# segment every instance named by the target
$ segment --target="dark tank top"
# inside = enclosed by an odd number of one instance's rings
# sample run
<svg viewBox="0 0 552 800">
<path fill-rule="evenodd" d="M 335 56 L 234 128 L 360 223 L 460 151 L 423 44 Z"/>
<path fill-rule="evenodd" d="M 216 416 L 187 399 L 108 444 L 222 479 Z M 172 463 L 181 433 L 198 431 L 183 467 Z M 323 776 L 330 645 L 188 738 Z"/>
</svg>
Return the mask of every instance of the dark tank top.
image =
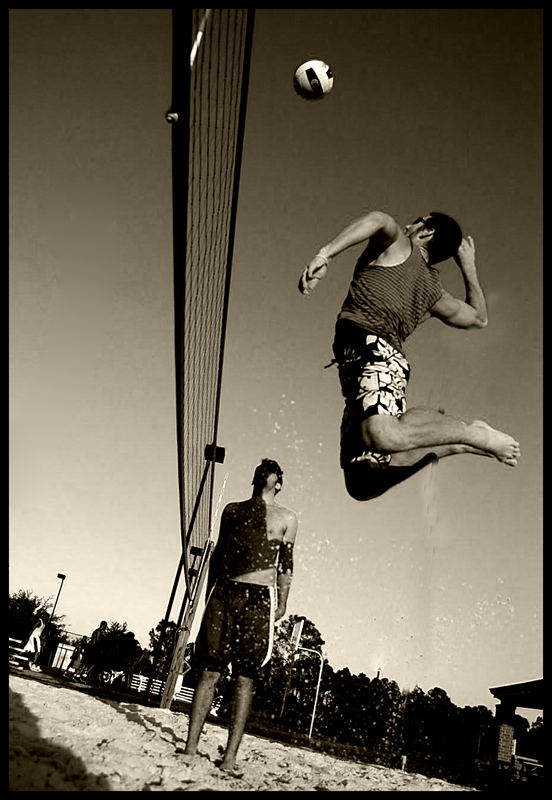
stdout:
<svg viewBox="0 0 552 800">
<path fill-rule="evenodd" d="M 420 250 L 416 245 L 412 245 L 412 252 L 404 262 L 398 265 L 388 266 L 367 264 L 363 253 L 358 260 L 348 293 L 337 319 L 345 319 L 353 322 L 371 333 L 381 336 L 398 350 L 402 351 L 404 341 L 414 331 L 424 314 L 441 298 L 443 290 L 438 269 L 426 263 Z"/>
<path fill-rule="evenodd" d="M 266 506 L 264 501 L 253 498 L 244 502 L 230 504 L 225 508 L 224 521 L 225 531 L 228 537 L 228 542 L 221 572 L 221 577 L 233 578 L 239 575 L 271 568 L 277 566 L 281 540 L 268 538 Z"/>
</svg>

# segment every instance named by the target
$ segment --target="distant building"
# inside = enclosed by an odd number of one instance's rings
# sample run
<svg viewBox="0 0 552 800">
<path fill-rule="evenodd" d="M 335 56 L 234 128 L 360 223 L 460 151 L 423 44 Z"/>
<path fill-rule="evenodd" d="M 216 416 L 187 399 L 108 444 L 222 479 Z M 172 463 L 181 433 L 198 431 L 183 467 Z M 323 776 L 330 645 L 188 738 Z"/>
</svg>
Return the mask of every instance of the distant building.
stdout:
<svg viewBox="0 0 552 800">
<path fill-rule="evenodd" d="M 496 706 L 495 715 L 499 726 L 496 759 L 498 769 L 509 769 L 513 766 L 514 748 L 514 720 L 517 707 L 543 710 L 544 683 L 543 679 L 538 679 L 521 683 L 495 687 L 489 689 L 492 695 L 500 701 Z"/>
</svg>

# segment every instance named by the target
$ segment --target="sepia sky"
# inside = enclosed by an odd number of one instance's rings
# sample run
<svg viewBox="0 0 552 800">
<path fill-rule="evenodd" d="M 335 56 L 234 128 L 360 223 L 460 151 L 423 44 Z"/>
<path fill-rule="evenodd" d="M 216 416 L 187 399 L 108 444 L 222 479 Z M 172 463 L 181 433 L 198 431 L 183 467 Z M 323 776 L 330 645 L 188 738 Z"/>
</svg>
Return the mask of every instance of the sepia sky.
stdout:
<svg viewBox="0 0 552 800">
<path fill-rule="evenodd" d="M 441 686 L 456 704 L 495 706 L 488 687 L 542 677 L 542 204 L 541 10 L 365 10 L 259 9 L 256 18 L 223 381 L 219 441 L 228 455 L 217 471 L 215 500 L 225 486 L 221 504 L 249 497 L 252 471 L 263 456 L 278 459 L 285 473 L 280 501 L 299 515 L 295 573 L 287 612 L 306 615 L 320 629 L 331 666 L 374 676 L 379 668 L 403 688 Z M 126 623 L 145 647 L 149 630 L 163 617 L 179 557 L 179 512 L 175 431 L 170 128 L 164 118 L 171 99 L 171 16 L 169 10 L 23 10 L 10 11 L 10 591 L 29 589 L 42 597 L 56 596 L 58 571 L 67 575 L 58 608 L 71 631 L 88 635 L 102 618 Z M 480 418 L 518 438 L 523 457 L 515 470 L 476 456 L 451 457 L 368 504 L 355 503 L 345 492 L 338 456 L 342 402 L 336 368 L 329 369 L 334 323 L 360 251 L 350 250 L 332 262 L 327 278 L 308 298 L 296 291 L 299 274 L 317 250 L 354 218 L 371 209 L 383 209 L 404 224 L 434 209 L 453 215 L 475 240 L 477 263 L 489 310 L 488 328 L 464 333 L 430 319 L 405 346 L 412 370 L 408 407 L 430 405 L 467 420 Z M 313 56 L 332 64 L 335 88 L 322 102 L 305 103 L 291 89 L 294 67 Z M 444 288 L 463 298 L 462 278 L 451 260 L 442 269 Z"/>
</svg>

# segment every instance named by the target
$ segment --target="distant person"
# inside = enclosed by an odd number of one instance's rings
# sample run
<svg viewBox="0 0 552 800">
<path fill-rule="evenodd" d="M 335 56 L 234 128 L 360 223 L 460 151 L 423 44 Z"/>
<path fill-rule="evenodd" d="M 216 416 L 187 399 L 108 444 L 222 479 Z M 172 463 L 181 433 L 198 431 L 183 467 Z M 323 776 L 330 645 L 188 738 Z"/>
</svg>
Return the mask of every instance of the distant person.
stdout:
<svg viewBox="0 0 552 800">
<path fill-rule="evenodd" d="M 87 637 L 83 637 L 78 643 L 74 652 L 73 653 L 68 669 L 73 671 L 71 678 L 76 681 L 80 681 L 83 674 L 86 672 L 87 668 L 85 653 L 88 640 Z"/>
<path fill-rule="evenodd" d="M 67 674 L 70 670 L 74 675 L 81 666 L 83 662 L 82 654 L 83 644 L 81 640 L 75 647 L 71 656 L 66 672 Z"/>
<path fill-rule="evenodd" d="M 42 671 L 37 662 L 39 658 L 42 648 L 41 638 L 45 628 L 45 622 L 41 615 L 39 614 L 36 619 L 28 639 L 22 649 L 23 653 L 29 653 L 29 670 L 36 672 L 40 672 Z"/>
<path fill-rule="evenodd" d="M 125 645 L 124 650 L 125 656 L 124 675 L 126 688 L 130 689 L 134 674 L 139 672 L 139 665 L 142 659 L 142 649 L 137 641 L 133 632 L 127 631 L 125 634 Z"/>
<path fill-rule="evenodd" d="M 374 210 L 349 225 L 314 257 L 301 275 L 298 290 L 307 295 L 327 273 L 329 261 L 351 246 L 366 243 L 356 265 L 348 293 L 337 319 L 333 349 L 345 403 L 341 429 L 340 462 L 349 494 L 356 500 L 363 501 L 378 497 L 431 462 L 450 455 L 467 453 L 494 458 L 511 467 L 516 466 L 520 453 L 519 443 L 512 437 L 479 420 L 467 423 L 429 408 L 406 409 L 405 393 L 410 373 L 410 366 L 403 352 L 404 342 L 424 320 L 435 317 L 450 326 L 461 329 L 481 329 L 488 325 L 486 302 L 477 274 L 473 238 L 463 239 L 460 226 L 450 217 L 437 211 L 416 219 L 404 229 L 387 213 Z M 457 299 L 443 289 L 437 264 L 453 256 L 462 273 L 466 290 L 465 301 Z"/>
<path fill-rule="evenodd" d="M 196 656 L 203 670 L 194 694 L 185 754 L 196 755 L 202 729 L 214 699 L 216 687 L 227 665 L 231 662 L 235 685 L 231 708 L 228 743 L 220 768 L 235 774 L 236 757 L 251 707 L 255 681 L 261 679 L 271 656 L 275 622 L 284 616 L 293 573 L 293 551 L 298 525 L 295 513 L 276 503 L 275 498 L 283 484 L 283 472 L 276 461 L 264 458 L 254 473 L 251 499 L 227 505 L 222 513 L 219 536 L 211 561 L 207 586 L 208 600 L 196 644 Z"/>
<path fill-rule="evenodd" d="M 102 643 L 107 633 L 108 621 L 102 620 L 98 628 L 93 631 L 85 651 L 86 664 L 87 664 L 86 680 L 90 680 L 94 675 L 95 672 L 99 672 L 103 664 L 103 660 Z"/>
</svg>

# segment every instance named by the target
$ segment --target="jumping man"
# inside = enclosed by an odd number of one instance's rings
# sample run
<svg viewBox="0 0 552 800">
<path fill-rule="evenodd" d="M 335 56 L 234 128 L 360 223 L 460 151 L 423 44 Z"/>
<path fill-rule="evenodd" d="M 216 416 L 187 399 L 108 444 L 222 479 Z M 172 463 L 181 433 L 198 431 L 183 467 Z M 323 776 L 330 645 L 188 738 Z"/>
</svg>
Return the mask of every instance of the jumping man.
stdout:
<svg viewBox="0 0 552 800">
<path fill-rule="evenodd" d="M 255 681 L 261 678 L 271 656 L 275 622 L 284 616 L 292 578 L 293 564 L 293 549 L 298 525 L 295 513 L 276 503 L 274 498 L 283 486 L 283 472 L 276 461 L 264 459 L 254 472 L 252 497 L 248 500 L 227 505 L 222 514 L 218 541 L 211 559 L 207 588 L 208 600 L 196 644 L 196 654 L 204 669 L 195 691 L 185 754 L 196 755 L 202 729 L 213 701 L 217 684 L 227 664 L 231 663 L 236 680 L 232 702 L 228 742 L 221 769 L 234 773 L 237 752 L 251 707 Z"/>
<path fill-rule="evenodd" d="M 388 213 L 373 211 L 349 225 L 314 257 L 301 275 L 298 290 L 307 295 L 327 273 L 329 261 L 351 246 L 366 243 L 355 269 L 348 293 L 337 319 L 333 348 L 345 404 L 341 428 L 340 462 L 349 494 L 360 501 L 378 497 L 437 458 L 464 453 L 492 457 L 511 467 L 516 465 L 521 452 L 514 438 L 479 420 L 466 423 L 428 408 L 406 409 L 405 392 L 411 370 L 403 352 L 404 342 L 424 320 L 435 317 L 450 326 L 462 329 L 485 328 L 488 322 L 485 299 L 477 275 L 473 238 L 463 239 L 461 229 L 450 216 L 436 212 L 418 218 L 404 229 Z M 465 301 L 457 299 L 443 289 L 437 264 L 453 256 L 462 273 L 466 289 Z"/>
</svg>

